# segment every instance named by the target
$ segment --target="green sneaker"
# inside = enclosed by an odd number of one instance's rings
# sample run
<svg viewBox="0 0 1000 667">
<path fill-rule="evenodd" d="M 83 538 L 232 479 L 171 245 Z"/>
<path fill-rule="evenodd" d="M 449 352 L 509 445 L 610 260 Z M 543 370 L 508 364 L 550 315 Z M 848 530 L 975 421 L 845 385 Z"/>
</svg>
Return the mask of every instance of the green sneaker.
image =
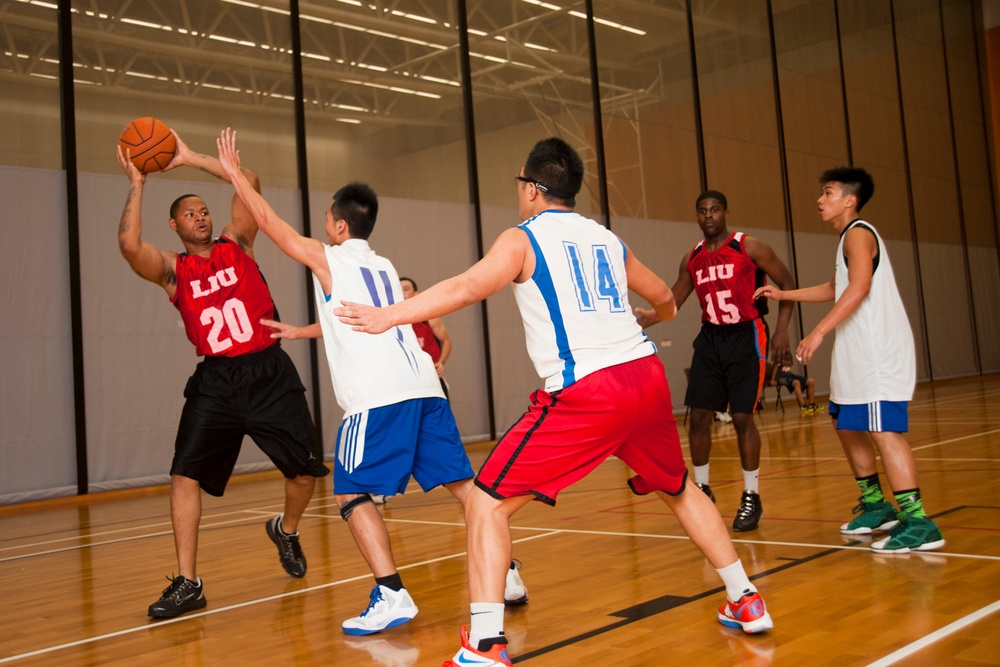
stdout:
<svg viewBox="0 0 1000 667">
<path fill-rule="evenodd" d="M 883 501 L 871 503 L 861 501 L 851 512 L 860 515 L 840 527 L 840 533 L 851 535 L 869 534 L 876 530 L 889 530 L 899 524 L 895 508 L 891 503 Z"/>
<path fill-rule="evenodd" d="M 880 553 L 904 554 L 913 551 L 925 551 L 938 549 L 944 546 L 945 542 L 939 529 L 931 519 L 924 517 L 906 517 L 891 532 L 888 537 L 871 543 L 871 550 Z"/>
</svg>

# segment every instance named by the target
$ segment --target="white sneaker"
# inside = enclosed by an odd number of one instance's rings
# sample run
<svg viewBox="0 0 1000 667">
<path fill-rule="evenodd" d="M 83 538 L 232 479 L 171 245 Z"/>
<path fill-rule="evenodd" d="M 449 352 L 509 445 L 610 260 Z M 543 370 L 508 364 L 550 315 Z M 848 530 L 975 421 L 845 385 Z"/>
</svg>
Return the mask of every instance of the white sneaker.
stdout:
<svg viewBox="0 0 1000 667">
<path fill-rule="evenodd" d="M 515 559 L 511 563 L 506 575 L 504 598 L 505 605 L 518 605 L 526 603 L 528 600 L 527 590 L 517 570 L 521 567 L 521 562 Z"/>
<path fill-rule="evenodd" d="M 405 588 L 398 591 L 394 591 L 384 586 L 376 584 L 371 591 L 369 605 L 360 616 L 345 620 L 342 624 L 342 628 L 345 633 L 351 635 L 367 635 L 408 622 L 417 615 L 418 609 Z"/>
<path fill-rule="evenodd" d="M 370 494 L 370 498 L 371 497 L 374 504 L 379 505 L 385 505 L 388 501 L 388 496 L 383 495 L 379 494 Z"/>
</svg>

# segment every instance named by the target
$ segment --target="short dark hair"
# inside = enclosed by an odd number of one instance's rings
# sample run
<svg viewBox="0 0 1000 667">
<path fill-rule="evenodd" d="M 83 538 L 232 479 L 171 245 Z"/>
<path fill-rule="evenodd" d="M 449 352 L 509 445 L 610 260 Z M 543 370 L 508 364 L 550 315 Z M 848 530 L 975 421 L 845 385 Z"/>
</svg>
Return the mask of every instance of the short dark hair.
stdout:
<svg viewBox="0 0 1000 667">
<path fill-rule="evenodd" d="M 584 171 L 584 165 L 577 152 L 562 139 L 554 137 L 538 141 L 529 154 L 524 167 L 524 176 L 535 181 L 544 197 L 561 201 L 563 205 L 573 208 L 576 204 L 575 196 L 581 189 Z"/>
<path fill-rule="evenodd" d="M 414 292 L 419 291 L 417 284 L 413 279 L 408 277 L 403 276 L 399 278 L 400 282 L 404 281 L 404 280 L 409 282 L 412 284 Z"/>
<path fill-rule="evenodd" d="M 200 198 L 200 196 L 195 194 L 184 194 L 174 200 L 170 207 L 169 211 L 170 215 L 170 219 L 175 219 L 181 202 L 188 198 L 196 197 Z"/>
<path fill-rule="evenodd" d="M 331 211 L 335 220 L 344 219 L 347 223 L 351 238 L 368 239 L 374 228 L 376 221 L 379 207 L 377 195 L 373 189 L 365 183 L 355 182 L 342 187 L 333 196 Z"/>
<path fill-rule="evenodd" d="M 706 190 L 699 195 L 696 201 L 696 211 L 698 206 L 703 200 L 711 198 L 718 200 L 721 204 L 724 210 L 728 210 L 728 205 L 726 196 L 722 192 L 715 190 Z"/>
<path fill-rule="evenodd" d="M 820 184 L 825 185 L 831 182 L 839 182 L 845 194 L 855 195 L 858 201 L 856 209 L 859 213 L 864 205 L 870 200 L 874 193 L 874 182 L 872 177 L 864 168 L 843 166 L 829 169 L 823 172 L 820 178 Z"/>
</svg>

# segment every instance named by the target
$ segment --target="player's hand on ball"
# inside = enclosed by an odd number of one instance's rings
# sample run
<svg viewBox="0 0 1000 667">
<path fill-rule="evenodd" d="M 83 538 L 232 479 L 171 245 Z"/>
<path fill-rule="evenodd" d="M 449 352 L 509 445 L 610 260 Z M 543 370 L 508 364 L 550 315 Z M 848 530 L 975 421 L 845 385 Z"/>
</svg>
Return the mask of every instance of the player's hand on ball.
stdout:
<svg viewBox="0 0 1000 667">
<path fill-rule="evenodd" d="M 130 149 L 126 148 L 124 152 L 120 144 L 116 147 L 117 153 L 117 159 L 125 174 L 133 182 L 144 183 L 145 179 L 145 175 L 139 171 L 132 161 L 130 155 Z"/>
<path fill-rule="evenodd" d="M 389 329 L 392 325 L 390 318 L 386 315 L 385 310 L 368 305 L 341 300 L 341 307 L 335 308 L 334 313 L 341 322 L 350 326 L 355 331 L 373 334 L 381 333 Z"/>
</svg>

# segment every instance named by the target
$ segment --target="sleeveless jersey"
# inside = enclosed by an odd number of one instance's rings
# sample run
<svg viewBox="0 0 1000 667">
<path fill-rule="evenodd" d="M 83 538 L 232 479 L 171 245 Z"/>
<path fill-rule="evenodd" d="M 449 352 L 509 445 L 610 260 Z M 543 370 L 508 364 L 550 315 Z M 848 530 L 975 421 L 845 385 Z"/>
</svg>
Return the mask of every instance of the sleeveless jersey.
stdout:
<svg viewBox="0 0 1000 667">
<path fill-rule="evenodd" d="M 702 322 L 717 325 L 733 324 L 756 319 L 767 314 L 766 299 L 753 300 L 752 296 L 755 290 L 766 283 L 766 275 L 747 255 L 744 245 L 745 234 L 735 231 L 721 247 L 714 251 L 707 250 L 703 239 L 690 252 L 688 268 L 696 294 L 703 311 Z"/>
<path fill-rule="evenodd" d="M 567 387 L 590 373 L 654 354 L 655 348 L 642 331 L 629 305 L 625 266 L 626 250 L 621 240 L 603 226 L 574 212 L 560 211 L 545 211 L 518 226 L 528 235 L 535 257 L 535 268 L 530 280 L 512 286 L 525 329 L 527 350 L 540 377 L 545 380 L 545 391 L 552 392 Z"/>
<path fill-rule="evenodd" d="M 916 365 L 914 340 L 883 240 L 869 223 L 859 219 L 854 221 L 842 232 L 836 255 L 835 274 L 836 300 L 840 299 L 848 284 L 848 268 L 844 250 L 844 239 L 849 229 L 860 227 L 870 231 L 875 237 L 878 249 L 874 263 L 871 290 L 854 312 L 837 325 L 832 353 L 831 400 L 842 405 L 865 404 L 880 401 L 911 401 L 915 387 Z"/>
<path fill-rule="evenodd" d="M 324 246 L 331 277 L 331 294 L 324 294 L 323 288 L 315 277 L 316 296 L 325 349 L 337 400 L 347 417 L 371 409 L 415 398 L 444 397 L 433 361 L 419 346 L 412 325 L 399 326 L 377 335 L 353 331 L 351 327 L 340 322 L 333 312 L 343 300 L 383 307 L 403 300 L 398 274 L 389 260 L 377 255 L 365 240 L 350 239 L 338 246 Z"/>
<path fill-rule="evenodd" d="M 435 336 L 432 328 L 428 321 L 412 323 L 412 326 L 420 346 L 432 359 L 436 363 L 441 357 L 441 350 L 439 342 Z"/>
<path fill-rule="evenodd" d="M 273 301 L 266 283 L 255 261 L 234 242 L 224 237 L 216 239 L 209 258 L 182 253 L 177 256 L 176 265 L 177 288 L 171 300 L 182 316 L 188 338 L 195 346 L 197 355 L 234 357 L 263 350 L 275 344 L 278 340 L 270 338 L 270 330 L 260 324 L 261 318 L 276 319 Z"/>
</svg>

